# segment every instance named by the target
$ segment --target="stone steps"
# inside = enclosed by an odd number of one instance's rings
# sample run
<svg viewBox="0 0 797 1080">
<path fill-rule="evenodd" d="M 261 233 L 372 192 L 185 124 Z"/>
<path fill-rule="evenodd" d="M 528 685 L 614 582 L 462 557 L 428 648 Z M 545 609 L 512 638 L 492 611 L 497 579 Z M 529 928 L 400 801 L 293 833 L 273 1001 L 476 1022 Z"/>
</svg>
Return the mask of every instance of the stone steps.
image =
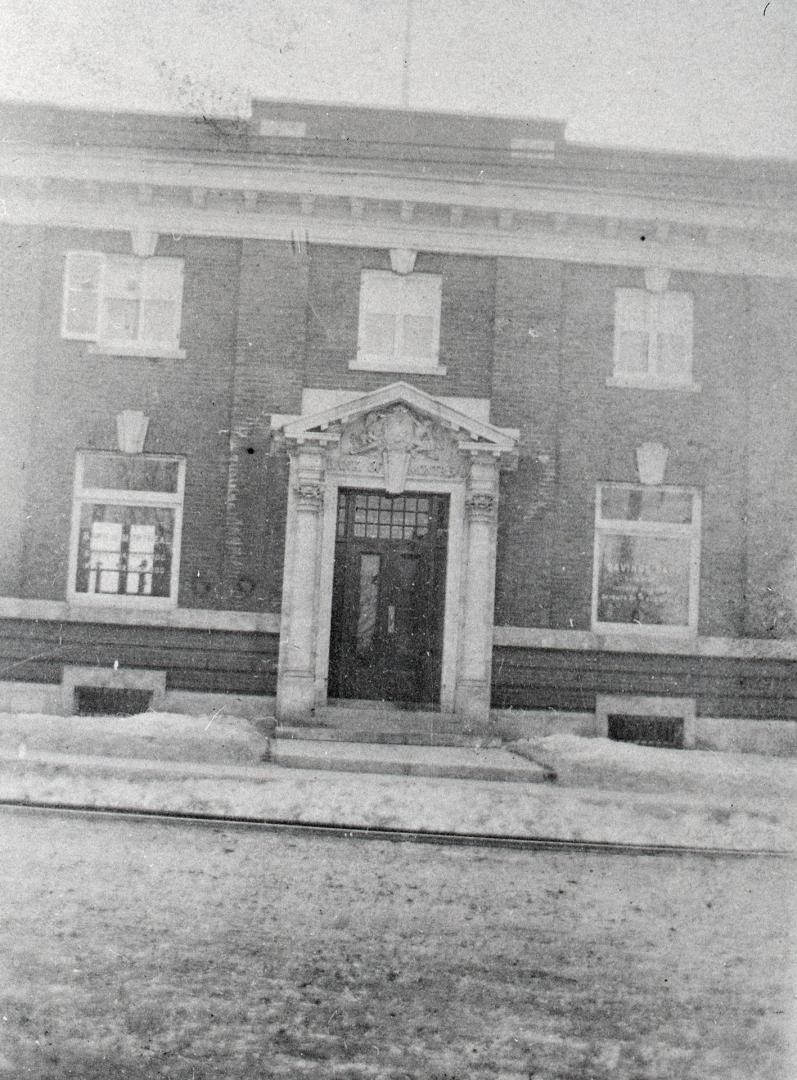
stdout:
<svg viewBox="0 0 797 1080">
<path fill-rule="evenodd" d="M 448 779 L 493 781 L 540 784 L 556 780 L 552 770 L 513 754 L 506 749 L 445 746 L 434 747 L 417 745 L 374 745 L 373 741 L 357 742 L 337 740 L 277 739 L 271 741 L 269 763 L 293 769 L 379 774 Z"/>
<path fill-rule="evenodd" d="M 320 707 L 307 724 L 277 725 L 274 735 L 278 739 L 402 745 L 472 747 L 501 745 L 501 737 L 491 725 L 465 726 L 461 720 L 451 715 L 428 709 L 403 708 L 371 702 L 348 702 Z"/>
</svg>

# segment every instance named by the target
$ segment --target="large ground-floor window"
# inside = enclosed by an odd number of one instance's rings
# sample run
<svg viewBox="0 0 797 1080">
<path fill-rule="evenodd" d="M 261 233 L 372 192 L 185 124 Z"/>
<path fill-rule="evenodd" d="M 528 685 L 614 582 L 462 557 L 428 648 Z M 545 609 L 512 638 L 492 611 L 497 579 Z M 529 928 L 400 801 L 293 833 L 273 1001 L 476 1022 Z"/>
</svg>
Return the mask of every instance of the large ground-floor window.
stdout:
<svg viewBox="0 0 797 1080">
<path fill-rule="evenodd" d="M 596 501 L 595 540 L 592 610 L 593 630 L 614 630 L 643 629 L 649 631 L 697 632 L 700 543 L 700 496 L 695 490 L 651 485 L 598 484 Z"/>
<path fill-rule="evenodd" d="M 77 456 L 74 499 L 69 591 L 70 600 L 145 606 L 175 606 L 177 601 L 178 571 L 185 465 L 182 459 L 157 455 L 82 451 Z"/>
</svg>

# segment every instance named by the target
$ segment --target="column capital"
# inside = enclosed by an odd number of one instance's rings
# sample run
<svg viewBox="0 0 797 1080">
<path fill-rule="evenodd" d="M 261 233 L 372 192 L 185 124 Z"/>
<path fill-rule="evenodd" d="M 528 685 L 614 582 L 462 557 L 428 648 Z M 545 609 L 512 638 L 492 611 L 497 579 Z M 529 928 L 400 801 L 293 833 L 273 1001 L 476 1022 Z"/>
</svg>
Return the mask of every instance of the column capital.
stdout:
<svg viewBox="0 0 797 1080">
<path fill-rule="evenodd" d="M 466 504 L 469 517 L 473 521 L 492 521 L 496 517 L 497 509 L 497 499 L 496 495 L 488 492 L 471 492 L 466 499 Z"/>
<path fill-rule="evenodd" d="M 309 511 L 318 512 L 322 508 L 324 497 L 324 491 L 321 484 L 307 481 L 300 481 L 294 485 L 294 492 L 297 509 L 304 511 Z"/>
</svg>

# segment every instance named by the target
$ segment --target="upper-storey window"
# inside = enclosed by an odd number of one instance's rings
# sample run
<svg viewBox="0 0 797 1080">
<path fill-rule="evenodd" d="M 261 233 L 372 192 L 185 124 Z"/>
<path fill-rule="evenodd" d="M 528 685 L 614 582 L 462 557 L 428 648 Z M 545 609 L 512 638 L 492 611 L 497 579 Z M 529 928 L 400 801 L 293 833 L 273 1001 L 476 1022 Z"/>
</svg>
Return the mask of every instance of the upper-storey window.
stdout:
<svg viewBox="0 0 797 1080">
<path fill-rule="evenodd" d="M 62 335 L 67 338 L 94 342 L 97 351 L 125 355 L 184 356 L 179 347 L 182 307 L 183 279 L 183 260 L 176 258 L 121 256 L 88 251 L 69 251 L 66 257 L 62 320 Z"/>
<path fill-rule="evenodd" d="M 387 271 L 365 270 L 361 274 L 358 346 L 357 359 L 350 367 L 392 371 L 408 371 L 444 374 L 446 370 L 438 364 L 439 352 L 441 293 L 441 276 L 432 274 L 414 273 L 403 275 Z"/>
<path fill-rule="evenodd" d="M 143 607 L 171 607 L 176 605 L 185 466 L 184 459 L 150 454 L 127 454 L 85 451 L 78 454 L 75 481 L 69 587 L 69 600 Z"/>
<path fill-rule="evenodd" d="M 623 632 L 633 629 L 649 632 L 697 632 L 700 547 L 700 496 L 695 490 L 652 485 L 600 484 L 597 490 L 596 508 L 592 622 L 594 630 Z"/>
<path fill-rule="evenodd" d="M 692 378 L 693 302 L 691 295 L 685 292 L 667 291 L 655 292 L 639 288 L 620 288 L 615 291 L 614 371 L 609 385 L 698 389 Z"/>
</svg>

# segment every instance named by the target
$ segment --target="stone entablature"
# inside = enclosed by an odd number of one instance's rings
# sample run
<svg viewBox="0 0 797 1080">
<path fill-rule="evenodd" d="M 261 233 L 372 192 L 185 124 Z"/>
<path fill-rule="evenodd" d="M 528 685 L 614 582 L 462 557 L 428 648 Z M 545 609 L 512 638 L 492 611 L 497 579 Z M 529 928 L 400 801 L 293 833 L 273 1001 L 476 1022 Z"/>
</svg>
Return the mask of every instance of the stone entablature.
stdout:
<svg viewBox="0 0 797 1080">
<path fill-rule="evenodd" d="M 696 159 L 568 147 L 554 131 L 555 162 L 511 153 L 499 174 L 472 167 L 470 172 L 447 160 L 427 176 L 411 155 L 392 161 L 388 173 L 376 165 L 384 135 L 374 126 L 368 149 L 369 167 L 358 168 L 341 143 L 308 140 L 304 153 L 291 138 L 275 148 L 269 139 L 255 145 L 230 137 L 220 153 L 201 140 L 172 151 L 155 149 L 148 129 L 137 146 L 136 122 L 128 117 L 127 140 L 106 145 L 97 129 L 97 117 L 81 113 L 57 113 L 60 124 L 85 135 L 77 146 L 63 140 L 20 138 L 21 120 L 5 119 L 0 107 L 0 197 L 5 223 L 260 239 L 283 240 L 302 251 L 308 243 L 524 258 L 637 267 L 665 266 L 680 271 L 796 278 L 797 264 L 793 241 L 797 231 L 793 166 L 783 162 L 762 162 L 755 175 L 746 163 L 711 161 L 710 167 Z M 614 178 L 627 164 L 635 179 L 619 190 Z M 174 118 L 162 117 L 150 121 L 173 133 Z M 669 172 L 678 166 L 678 194 L 674 194 Z M 464 132 L 481 118 L 458 118 Z"/>
</svg>

